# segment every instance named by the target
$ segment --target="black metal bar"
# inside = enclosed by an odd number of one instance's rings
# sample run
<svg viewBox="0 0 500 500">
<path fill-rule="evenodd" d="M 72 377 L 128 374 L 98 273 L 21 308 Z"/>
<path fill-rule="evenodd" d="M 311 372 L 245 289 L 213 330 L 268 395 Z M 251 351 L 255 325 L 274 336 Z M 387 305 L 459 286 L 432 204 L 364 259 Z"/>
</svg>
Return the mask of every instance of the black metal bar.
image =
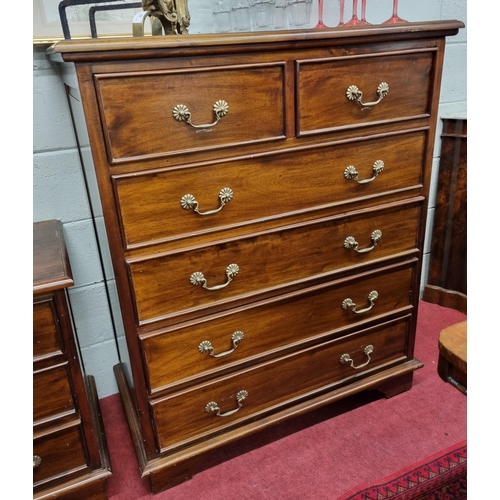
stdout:
<svg viewBox="0 0 500 500">
<path fill-rule="evenodd" d="M 142 8 L 142 2 L 137 2 L 135 3 L 128 3 L 116 5 L 116 4 L 112 5 L 92 6 L 89 10 L 89 17 L 91 33 L 91 38 L 97 38 L 97 31 L 95 17 L 95 12 L 97 11 L 114 10 L 136 8 Z"/>
<path fill-rule="evenodd" d="M 95 4 L 99 3 L 119 1 L 120 0 L 63 0 L 59 3 L 58 10 L 64 37 L 67 40 L 71 39 L 71 38 L 66 12 L 66 8 L 70 6 L 82 5 Z"/>
</svg>

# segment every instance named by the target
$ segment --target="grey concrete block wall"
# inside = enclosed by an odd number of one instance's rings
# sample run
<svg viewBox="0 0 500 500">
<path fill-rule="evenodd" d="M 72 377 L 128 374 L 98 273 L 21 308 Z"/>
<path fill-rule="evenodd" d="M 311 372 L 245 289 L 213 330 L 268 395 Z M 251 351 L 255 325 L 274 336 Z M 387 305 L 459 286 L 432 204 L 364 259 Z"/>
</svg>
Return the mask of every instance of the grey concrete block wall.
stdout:
<svg viewBox="0 0 500 500">
<path fill-rule="evenodd" d="M 69 290 L 69 297 L 86 373 L 95 376 L 99 397 L 103 398 L 118 392 L 112 368 L 119 361 L 114 332 L 95 234 L 95 229 L 82 172 L 80 167 L 68 104 L 58 67 L 45 57 L 45 47 L 33 45 L 33 222 L 50 219 L 62 220 L 75 282 L 75 286 Z M 466 68 L 467 29 L 447 41 L 440 105 L 440 118 L 466 117 L 467 107 Z M 456 19 L 466 22 L 466 0 L 422 0 L 418 2 L 399 0 L 399 15 L 409 21 Z M 189 4 L 192 17 L 190 33 L 213 32 L 210 3 L 205 0 L 190 0 Z M 367 19 L 375 24 L 390 17 L 393 3 L 389 0 L 370 0 L 367 4 Z M 440 148 L 440 126 L 436 135 L 433 179 L 431 190 L 428 225 L 428 235 L 432 226 L 437 171 Z M 325 23 L 336 22 L 338 11 L 331 9 L 335 2 L 325 2 Z M 421 286 L 425 286 L 428 264 L 429 240 L 427 237 Z M 98 214 L 96 225 L 102 229 L 102 220 Z M 311 25 L 316 23 L 318 17 L 312 16 Z M 115 328 L 120 329 L 119 321 L 115 320 Z"/>
</svg>

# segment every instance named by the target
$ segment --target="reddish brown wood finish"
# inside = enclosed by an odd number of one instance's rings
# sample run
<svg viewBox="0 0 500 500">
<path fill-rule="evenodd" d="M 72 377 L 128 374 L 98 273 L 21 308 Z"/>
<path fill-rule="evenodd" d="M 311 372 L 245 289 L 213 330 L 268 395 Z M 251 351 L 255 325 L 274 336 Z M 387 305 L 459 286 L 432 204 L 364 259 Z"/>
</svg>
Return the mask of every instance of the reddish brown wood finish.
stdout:
<svg viewBox="0 0 500 500">
<path fill-rule="evenodd" d="M 34 466 L 33 475 L 34 499 L 85 500 L 106 500 L 105 480 L 111 473 L 107 448 L 103 436 L 103 431 L 93 377 L 83 378 L 75 343 L 66 291 L 73 283 L 69 261 L 66 250 L 61 222 L 52 220 L 33 224 L 33 430 Z"/>
<path fill-rule="evenodd" d="M 438 373 L 443 380 L 451 384 L 466 395 L 467 393 L 467 320 L 450 326 L 444 329 L 439 336 L 439 350 Z"/>
<path fill-rule="evenodd" d="M 413 353 L 427 199 L 446 35 L 454 35 L 463 24 L 456 20 L 391 26 L 280 33 L 259 33 L 61 42 L 49 51 L 75 63 L 80 96 L 83 105 L 125 327 L 130 364 L 122 363 L 114 368 L 140 467 L 156 493 L 188 479 L 209 451 L 280 421 L 369 388 L 380 390 L 390 397 L 411 387 L 413 371 L 422 366 Z M 178 103 L 188 106 L 194 124 L 209 124 L 215 119 L 211 107 L 218 98 L 228 101 L 229 113 L 203 133 L 173 119 L 172 110 Z M 232 188 L 235 197 L 215 214 L 204 216 L 182 208 L 179 200 L 188 193 L 196 197 L 201 212 L 219 207 L 218 192 L 225 187 Z M 389 83 L 389 95 L 371 109 L 346 99 L 347 86 L 358 85 L 367 101 L 374 101 L 378 84 Z M 225 267 L 236 262 L 241 272 L 224 289 L 208 290 L 190 285 L 190 273 L 202 271 L 209 287 L 225 283 Z M 216 352 L 231 350 L 230 335 L 240 329 L 246 336 L 232 353 L 218 359 L 197 351 L 201 341 L 210 340 Z M 249 396 L 238 411 L 224 419 L 205 412 L 208 401 L 220 402 L 221 412 L 234 411 L 236 394 L 247 385 Z M 382 241 L 363 255 L 344 248 L 345 237 L 354 236 L 362 249 L 371 246 L 370 235 L 375 228 L 383 231 Z M 345 168 L 355 166 L 362 184 L 345 178 Z M 374 161 L 383 160 L 385 169 L 370 181 Z M 341 308 L 346 297 L 354 301 L 360 314 Z M 341 354 L 351 354 L 355 368 L 340 363 Z M 366 296 L 373 290 L 380 292 L 372 308 Z M 368 361 L 363 349 L 373 343 L 373 358 Z"/>
<path fill-rule="evenodd" d="M 158 392 L 177 382 L 196 381 L 201 377 L 205 380 L 219 375 L 228 369 L 241 368 L 247 364 L 284 354 L 284 346 L 288 346 L 288 350 L 296 350 L 330 337 L 344 335 L 354 328 L 388 315 L 411 310 L 410 293 L 416 259 L 409 264 L 380 268 L 353 279 L 349 277 L 255 304 L 252 308 L 242 307 L 233 313 L 204 318 L 204 321 L 191 322 L 184 326 L 142 336 L 149 385 L 153 392 Z M 220 358 L 214 358 L 199 351 L 199 344 L 206 339 L 213 344 L 216 354 L 230 349 L 232 345 L 230 339 L 233 331 L 243 331 L 244 337 L 233 354 Z M 362 316 L 340 308 L 344 299 L 351 298 L 362 308 L 367 302 L 367 295 L 375 289 L 379 296 L 372 310 Z"/>
<path fill-rule="evenodd" d="M 240 425 L 247 421 L 267 414 L 295 403 L 303 398 L 330 391 L 336 386 L 358 377 L 360 372 L 365 376 L 372 373 L 383 364 L 387 366 L 406 360 L 405 351 L 407 323 L 400 322 L 380 330 L 354 333 L 333 341 L 317 345 L 288 356 L 283 356 L 277 359 L 194 387 L 190 390 L 154 400 L 151 405 L 161 451 L 182 447 L 189 443 Z M 238 409 L 236 394 L 245 389 L 249 394 L 232 418 L 221 418 L 205 411 L 205 406 L 213 400 L 219 406 L 221 414 Z M 344 353 L 352 358 L 354 367 L 366 366 L 362 373 L 348 364 L 342 364 L 338 361 Z M 369 358 L 363 351 L 368 345 L 374 348 Z"/>
<path fill-rule="evenodd" d="M 431 244 L 431 250 L 427 283 L 424 292 L 424 300 L 467 312 L 467 120 L 457 119 L 443 119 L 443 127 L 437 193 Z"/>
<path fill-rule="evenodd" d="M 366 140 L 362 139 L 317 148 L 295 149 L 287 153 L 261 155 L 212 164 L 189 165 L 182 169 L 171 169 L 113 177 L 120 208 L 125 244 L 128 248 L 169 242 L 179 245 L 175 240 L 191 238 L 198 233 L 207 239 L 208 233 L 233 228 L 233 233 L 249 232 L 255 226 L 264 221 L 274 224 L 277 218 L 300 215 L 301 221 L 313 210 L 328 208 L 332 212 L 350 210 L 350 205 L 368 197 L 373 205 L 373 199 L 393 193 L 395 198 L 406 199 L 411 189 L 421 195 L 421 175 L 427 140 L 427 129 Z M 224 206 L 221 212 L 210 218 L 201 217 L 191 210 L 184 210 L 179 203 L 183 195 L 192 194 L 200 204 L 200 212 L 215 209 L 221 205 L 217 196 L 223 187 L 232 188 L 235 197 Z M 375 182 L 359 184 L 344 177 L 344 170 L 351 164 L 359 171 L 360 180 L 372 177 L 372 166 L 376 160 L 384 161 L 384 169 Z M 305 166 L 314 164 L 315 175 L 310 177 Z M 309 179 L 307 183 L 298 182 L 305 174 Z"/>
</svg>

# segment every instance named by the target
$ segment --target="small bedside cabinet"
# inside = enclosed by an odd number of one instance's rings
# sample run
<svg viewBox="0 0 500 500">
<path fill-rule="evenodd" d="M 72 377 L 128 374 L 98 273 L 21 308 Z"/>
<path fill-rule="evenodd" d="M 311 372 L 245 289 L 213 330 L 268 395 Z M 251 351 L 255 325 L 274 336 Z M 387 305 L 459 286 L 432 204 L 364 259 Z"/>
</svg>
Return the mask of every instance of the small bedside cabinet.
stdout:
<svg viewBox="0 0 500 500">
<path fill-rule="evenodd" d="M 33 499 L 96 500 L 107 499 L 105 481 L 111 474 L 110 464 L 95 385 L 94 377 L 83 375 L 73 332 L 66 289 L 74 284 L 63 236 L 62 225 L 58 220 L 33 223 Z"/>
</svg>

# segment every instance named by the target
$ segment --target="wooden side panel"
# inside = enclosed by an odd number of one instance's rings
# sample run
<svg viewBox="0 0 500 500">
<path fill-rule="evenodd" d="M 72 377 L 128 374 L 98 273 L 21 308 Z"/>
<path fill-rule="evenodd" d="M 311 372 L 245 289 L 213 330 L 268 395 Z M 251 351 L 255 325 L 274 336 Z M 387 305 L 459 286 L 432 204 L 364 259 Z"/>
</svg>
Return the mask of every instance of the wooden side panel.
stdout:
<svg viewBox="0 0 500 500">
<path fill-rule="evenodd" d="M 427 283 L 433 287 L 439 287 L 444 293 L 454 295 L 454 291 L 467 296 L 467 120 L 444 119 L 443 123 L 442 144 L 439 167 L 438 184 L 431 244 L 431 251 Z M 425 300 L 433 301 L 430 296 L 433 289 L 426 291 Z"/>
</svg>

